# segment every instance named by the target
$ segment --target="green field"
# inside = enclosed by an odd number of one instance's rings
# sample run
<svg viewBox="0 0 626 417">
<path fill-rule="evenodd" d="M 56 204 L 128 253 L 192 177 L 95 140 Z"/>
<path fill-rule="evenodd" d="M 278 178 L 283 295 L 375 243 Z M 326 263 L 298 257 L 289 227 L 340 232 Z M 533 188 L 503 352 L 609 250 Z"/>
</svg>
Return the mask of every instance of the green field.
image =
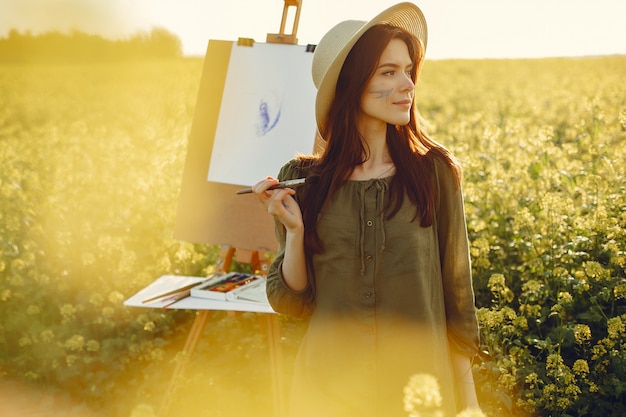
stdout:
<svg viewBox="0 0 626 417">
<path fill-rule="evenodd" d="M 126 308 L 121 302 L 162 274 L 206 275 L 212 270 L 218 248 L 173 240 L 172 232 L 187 143 L 203 64 L 201 59 L 89 65 L 4 65 L 0 67 L 0 373 L 6 381 L 18 381 L 49 395 L 61 395 L 103 417 L 155 416 L 194 317 L 193 313 Z M 435 137 L 453 151 L 464 166 L 464 187 L 483 352 L 473 367 L 485 413 L 494 416 L 616 416 L 626 414 L 626 56 L 572 59 L 427 61 L 418 85 L 417 102 Z M 272 415 L 272 396 L 266 341 L 257 316 L 215 313 L 182 380 L 170 415 L 222 416 L 241 415 Z M 286 373 L 302 329 L 301 323 L 281 318 Z"/>
</svg>

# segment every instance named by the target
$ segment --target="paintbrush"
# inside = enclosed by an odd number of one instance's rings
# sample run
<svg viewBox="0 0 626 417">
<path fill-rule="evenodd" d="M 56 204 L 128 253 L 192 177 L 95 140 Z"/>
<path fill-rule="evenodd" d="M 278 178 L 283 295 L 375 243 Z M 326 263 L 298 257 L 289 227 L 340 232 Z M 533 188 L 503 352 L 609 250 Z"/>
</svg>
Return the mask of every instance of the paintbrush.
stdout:
<svg viewBox="0 0 626 417">
<path fill-rule="evenodd" d="M 294 188 L 309 183 L 309 184 L 314 182 L 313 179 L 318 179 L 314 176 L 311 177 L 295 179 L 283 181 L 269 187 L 268 190 L 280 189 L 287 188 Z M 244 188 L 246 189 L 237 190 L 235 194 L 246 194 L 253 193 L 253 188 Z"/>
<path fill-rule="evenodd" d="M 142 300 L 142 303 L 150 302 L 168 296 L 173 296 L 183 292 L 188 291 L 192 288 L 205 282 L 207 279 L 200 281 L 196 282 L 165 292 L 155 296 Z M 161 300 L 164 301 L 166 300 Z"/>
</svg>

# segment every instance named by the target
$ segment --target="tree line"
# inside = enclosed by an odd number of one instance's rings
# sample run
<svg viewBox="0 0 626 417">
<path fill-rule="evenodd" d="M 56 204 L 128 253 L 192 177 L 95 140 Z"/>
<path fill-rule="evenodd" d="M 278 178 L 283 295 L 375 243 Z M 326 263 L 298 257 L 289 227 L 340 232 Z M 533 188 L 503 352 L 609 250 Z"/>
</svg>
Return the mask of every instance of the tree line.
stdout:
<svg viewBox="0 0 626 417">
<path fill-rule="evenodd" d="M 9 32 L 7 37 L 0 39 L 0 62 L 97 62 L 131 60 L 160 59 L 177 58 L 182 56 L 182 43 L 177 36 L 162 28 L 156 28 L 148 32 L 137 33 L 129 38 L 115 40 L 92 34 L 76 31 L 65 33 L 54 31 L 34 35 L 28 31 L 21 33 L 14 29 Z"/>
</svg>

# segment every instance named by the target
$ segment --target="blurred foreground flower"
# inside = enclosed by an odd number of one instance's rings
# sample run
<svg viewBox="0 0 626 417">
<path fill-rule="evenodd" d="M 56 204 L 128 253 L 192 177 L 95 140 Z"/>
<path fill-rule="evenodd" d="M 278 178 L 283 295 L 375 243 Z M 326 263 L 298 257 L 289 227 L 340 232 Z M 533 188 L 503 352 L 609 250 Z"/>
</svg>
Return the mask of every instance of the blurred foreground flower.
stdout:
<svg viewBox="0 0 626 417">
<path fill-rule="evenodd" d="M 440 388 L 437 380 L 434 376 L 427 374 L 417 374 L 412 376 L 404 389 L 404 409 L 409 413 L 409 417 L 443 417 L 443 413 L 440 409 L 442 404 L 442 398 L 440 392 Z"/>
<path fill-rule="evenodd" d="M 436 378 L 429 374 L 414 374 L 410 379 L 404 389 L 404 409 L 409 413 L 409 417 L 444 417 L 444 413 L 441 409 L 442 403 L 442 399 L 438 382 Z M 456 415 L 456 417 L 486 417 L 484 413 L 479 409 L 467 409 Z"/>
<path fill-rule="evenodd" d="M 485 414 L 479 409 L 476 408 L 472 409 L 467 409 L 456 415 L 458 416 L 455 417 L 486 417 Z"/>
</svg>

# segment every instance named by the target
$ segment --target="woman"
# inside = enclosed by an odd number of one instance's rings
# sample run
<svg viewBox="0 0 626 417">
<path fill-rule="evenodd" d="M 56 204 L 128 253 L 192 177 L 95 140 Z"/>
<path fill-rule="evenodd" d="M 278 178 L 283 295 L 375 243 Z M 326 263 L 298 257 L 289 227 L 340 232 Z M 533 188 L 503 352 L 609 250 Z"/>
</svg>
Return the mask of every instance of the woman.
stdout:
<svg viewBox="0 0 626 417">
<path fill-rule="evenodd" d="M 462 408 L 478 407 L 471 370 L 471 359 L 479 348 L 463 202 L 460 184 L 460 169 L 448 151 L 429 137 L 421 127 L 414 101 L 415 83 L 423 61 L 427 37 L 426 24 L 420 10 L 413 4 L 403 2 L 384 11 L 369 22 L 345 21 L 332 28 L 317 45 L 312 66 L 316 92 L 316 119 L 325 147 L 321 155 L 297 158 L 284 165 L 277 179 L 269 177 L 252 187 L 276 222 L 280 248 L 268 274 L 267 294 L 275 311 L 310 320 L 297 356 L 290 408 L 293 416 L 407 416 L 403 408 L 403 389 L 412 374 L 430 374 L 438 379 L 446 415 L 453 415 Z M 307 176 L 307 185 L 297 189 L 268 189 L 279 181 Z"/>
</svg>

